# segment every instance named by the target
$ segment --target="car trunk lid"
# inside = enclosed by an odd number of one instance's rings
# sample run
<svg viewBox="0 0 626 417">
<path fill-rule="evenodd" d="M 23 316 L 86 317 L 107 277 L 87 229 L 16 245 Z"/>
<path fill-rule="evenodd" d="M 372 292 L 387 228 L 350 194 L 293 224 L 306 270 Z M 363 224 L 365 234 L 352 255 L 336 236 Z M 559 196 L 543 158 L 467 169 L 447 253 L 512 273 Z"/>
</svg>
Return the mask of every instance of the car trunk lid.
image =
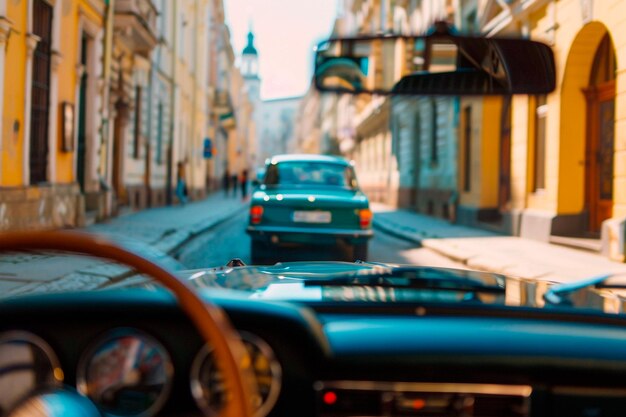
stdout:
<svg viewBox="0 0 626 417">
<path fill-rule="evenodd" d="M 360 228 L 359 217 L 359 211 L 368 208 L 367 198 L 359 190 L 341 189 L 334 188 L 330 189 L 286 189 L 282 187 L 277 191 L 265 190 L 269 200 L 264 203 L 263 223 L 280 226 L 289 226 L 319 228 L 329 228 L 356 229 Z"/>
</svg>

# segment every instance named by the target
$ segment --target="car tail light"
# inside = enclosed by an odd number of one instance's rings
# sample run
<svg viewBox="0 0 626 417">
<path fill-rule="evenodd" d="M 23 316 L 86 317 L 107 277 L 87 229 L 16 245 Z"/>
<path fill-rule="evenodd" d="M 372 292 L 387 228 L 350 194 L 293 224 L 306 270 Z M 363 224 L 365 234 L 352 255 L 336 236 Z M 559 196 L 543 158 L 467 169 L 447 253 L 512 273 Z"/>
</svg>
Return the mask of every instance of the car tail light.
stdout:
<svg viewBox="0 0 626 417">
<path fill-rule="evenodd" d="M 250 220 L 252 224 L 257 224 L 261 223 L 262 218 L 264 210 L 262 206 L 252 206 L 250 209 Z"/>
<path fill-rule="evenodd" d="M 373 214 L 371 210 L 367 209 L 363 209 L 359 210 L 359 219 L 361 228 L 365 229 L 370 227 L 372 222 Z"/>
</svg>

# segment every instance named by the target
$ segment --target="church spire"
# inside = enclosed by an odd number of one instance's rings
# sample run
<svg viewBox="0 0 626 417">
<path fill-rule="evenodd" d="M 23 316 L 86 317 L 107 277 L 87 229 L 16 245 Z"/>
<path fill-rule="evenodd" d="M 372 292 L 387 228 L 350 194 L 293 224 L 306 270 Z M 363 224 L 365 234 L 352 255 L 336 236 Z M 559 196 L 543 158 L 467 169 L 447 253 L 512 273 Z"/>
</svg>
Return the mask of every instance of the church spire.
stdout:
<svg viewBox="0 0 626 417">
<path fill-rule="evenodd" d="M 244 56 L 245 55 L 258 55 L 258 53 L 254 45 L 254 35 L 252 31 L 252 26 L 250 21 L 250 28 L 249 32 L 247 36 L 248 40 L 248 42 L 246 46 L 243 51 Z"/>
<path fill-rule="evenodd" d="M 241 72 L 245 79 L 249 81 L 259 81 L 259 58 L 257 50 L 254 43 L 254 39 L 255 37 L 252 28 L 252 22 L 250 19 L 249 24 L 249 31 L 247 36 L 248 40 L 247 44 L 243 50 L 241 58 Z"/>
</svg>

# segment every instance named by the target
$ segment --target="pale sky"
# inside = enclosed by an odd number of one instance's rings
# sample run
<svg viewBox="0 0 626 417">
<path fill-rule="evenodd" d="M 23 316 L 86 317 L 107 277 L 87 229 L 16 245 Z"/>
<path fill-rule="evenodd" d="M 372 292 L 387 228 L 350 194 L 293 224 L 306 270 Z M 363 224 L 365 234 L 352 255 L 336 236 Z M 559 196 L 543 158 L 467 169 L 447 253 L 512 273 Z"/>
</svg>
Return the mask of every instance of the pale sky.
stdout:
<svg viewBox="0 0 626 417">
<path fill-rule="evenodd" d="M 226 22 L 231 30 L 232 43 L 238 58 L 247 42 L 247 36 L 250 20 L 255 34 L 255 45 L 259 54 L 261 85 L 261 97 L 267 99 L 304 94 L 308 87 L 312 73 L 313 46 L 322 40 L 329 37 L 336 14 L 336 0 L 224 0 L 226 12 Z"/>
</svg>

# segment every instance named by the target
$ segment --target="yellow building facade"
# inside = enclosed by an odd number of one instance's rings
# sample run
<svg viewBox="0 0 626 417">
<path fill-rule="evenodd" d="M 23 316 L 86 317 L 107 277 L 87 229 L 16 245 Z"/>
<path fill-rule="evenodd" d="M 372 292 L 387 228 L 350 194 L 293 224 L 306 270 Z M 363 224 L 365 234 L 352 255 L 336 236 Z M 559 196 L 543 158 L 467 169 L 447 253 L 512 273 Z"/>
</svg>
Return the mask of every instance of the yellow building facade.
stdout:
<svg viewBox="0 0 626 417">
<path fill-rule="evenodd" d="M 231 96 L 239 94 L 238 86 L 230 82 L 238 74 L 235 66 L 229 30 L 224 21 L 224 5 L 222 0 L 180 0 L 169 3 L 173 21 L 172 62 L 173 111 L 171 165 L 183 164 L 190 197 L 196 199 L 205 197 L 207 193 L 218 188 L 226 167 L 233 164 L 237 158 L 225 148 L 235 142 L 228 139 L 238 129 L 248 128 L 247 119 L 241 118 L 227 118 L 221 123 L 220 117 L 234 113 L 236 108 Z M 176 170 L 171 169 L 169 181 L 176 185 Z M 168 0 L 160 0 L 163 4 Z"/>
<path fill-rule="evenodd" d="M 2 0 L 0 4 L 0 204 L 0 230 L 15 229 L 48 228 L 81 224 L 84 202 L 83 195 L 93 172 L 95 178 L 97 172 L 101 122 L 98 110 L 101 105 L 102 89 L 98 81 L 101 77 L 105 12 L 106 6 L 104 0 L 34 0 L 18 1 Z"/>
<path fill-rule="evenodd" d="M 0 230 L 40 229 L 80 226 L 127 211 L 178 203 L 174 192 L 179 177 L 184 175 L 190 198 L 201 198 L 216 185 L 216 166 L 209 146 L 217 151 L 216 136 L 227 132 L 219 124 L 219 97 L 242 94 L 242 85 L 231 85 L 229 73 L 238 71 L 234 65 L 223 67 L 219 52 L 231 48 L 229 31 L 224 21 L 223 0 L 0 0 Z M 241 97 L 243 115 L 238 114 L 237 141 L 254 134 L 248 102 Z M 220 168 L 242 157 L 223 152 Z M 247 153 L 250 147 L 244 143 L 237 148 Z"/>
<path fill-rule="evenodd" d="M 460 205 L 461 223 L 480 224 L 514 234 L 546 241 L 578 244 L 604 253 L 617 260 L 624 260 L 624 220 L 626 216 L 626 62 L 626 0 L 585 1 L 575 0 L 546 0 L 502 2 L 469 0 L 461 2 L 459 19 L 469 16 L 475 21 L 460 21 L 460 27 L 472 25 L 489 36 L 514 34 L 545 42 L 553 47 L 557 69 L 557 88 L 553 93 L 542 96 L 518 96 L 502 99 L 462 100 L 459 161 Z"/>
</svg>

